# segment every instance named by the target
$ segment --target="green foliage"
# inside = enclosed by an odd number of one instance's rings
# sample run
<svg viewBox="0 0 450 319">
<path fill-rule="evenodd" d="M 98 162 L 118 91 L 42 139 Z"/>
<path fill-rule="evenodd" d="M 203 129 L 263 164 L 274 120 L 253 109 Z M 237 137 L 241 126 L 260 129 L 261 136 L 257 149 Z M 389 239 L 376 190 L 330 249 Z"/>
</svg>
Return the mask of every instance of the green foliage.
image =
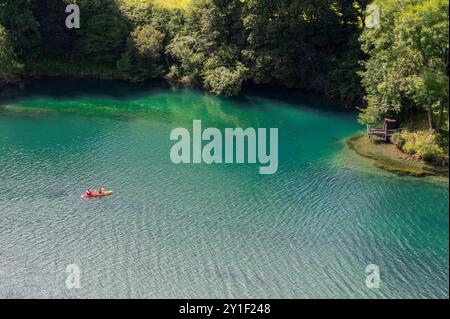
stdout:
<svg viewBox="0 0 450 319">
<path fill-rule="evenodd" d="M 406 141 L 404 137 L 401 132 L 397 132 L 393 134 L 391 138 L 393 143 L 397 148 L 402 149 L 405 144 Z"/>
<path fill-rule="evenodd" d="M 247 33 L 246 40 L 248 44 L 244 52 L 245 59 L 250 68 L 251 76 L 256 83 L 275 83 L 290 87 L 294 87 L 326 93 L 346 100 L 353 99 L 355 94 L 361 91 L 356 71 L 359 69 L 358 62 L 361 53 L 359 46 L 355 44 L 354 35 L 359 32 L 358 12 L 353 8 L 354 1 L 288 1 L 250 0 L 246 2 L 244 24 Z"/>
<path fill-rule="evenodd" d="M 203 65 L 206 59 L 205 54 L 202 50 L 202 44 L 194 37 L 188 35 L 175 37 L 167 47 L 167 53 L 173 58 L 176 63 L 172 66 L 170 71 L 167 76 L 171 80 L 180 82 L 189 85 L 199 85 L 201 81 Z"/>
<path fill-rule="evenodd" d="M 161 56 L 163 49 L 164 34 L 157 30 L 152 25 L 144 25 L 136 28 L 131 34 L 127 42 L 127 50 L 122 54 L 121 58 L 117 63 L 117 69 L 121 78 L 135 82 L 141 81 L 150 78 L 154 78 L 162 76 L 164 72 L 164 66 L 161 60 Z"/>
<path fill-rule="evenodd" d="M 175 9 L 187 9 L 190 4 L 191 4 L 191 0 L 153 0 L 155 4 L 164 8 Z"/>
<path fill-rule="evenodd" d="M 361 104 L 364 93 L 361 84 L 361 79 L 358 74 L 362 71 L 362 67 L 360 63 L 365 57 L 360 49 L 357 34 L 355 34 L 349 39 L 348 46 L 349 50 L 343 50 L 341 57 L 333 56 L 328 59 L 328 64 L 327 69 L 329 70 L 326 76 L 327 82 L 325 89 L 329 96 L 338 98 L 342 101 L 356 105 Z"/>
<path fill-rule="evenodd" d="M 39 24 L 33 14 L 32 0 L 0 0 L 0 23 L 8 32 L 11 42 L 14 47 L 14 50 L 21 59 L 23 58 L 32 59 L 38 56 L 40 45 L 40 39 Z"/>
<path fill-rule="evenodd" d="M 448 154 L 448 150 L 447 152 L 438 144 L 437 139 L 435 134 L 426 131 L 419 134 L 415 144 L 416 148 L 416 152 L 418 156 L 420 156 L 423 160 L 428 161 L 432 161 L 437 162 Z"/>
<path fill-rule="evenodd" d="M 174 63 L 166 77 L 184 84 L 202 86 L 217 94 L 236 95 L 240 93 L 242 83 L 245 78 L 245 68 L 240 61 L 240 51 L 237 45 L 244 40 L 239 34 L 243 29 L 241 25 L 240 12 L 242 3 L 238 1 L 217 1 L 202 0 L 194 3 L 188 14 L 186 29 L 176 36 L 167 47 L 167 52 Z"/>
<path fill-rule="evenodd" d="M 10 33 L 16 53 L 27 60 L 26 69 L 29 74 L 36 74 L 40 70 L 45 74 L 53 74 L 58 71 L 65 75 L 74 70 L 74 75 L 85 74 L 85 65 L 111 69 L 107 75 L 133 81 L 165 76 L 170 80 L 207 89 L 217 94 L 238 95 L 244 81 L 282 85 L 321 92 L 348 102 L 358 103 L 362 94 L 358 75 L 361 51 L 356 41 L 364 15 L 361 9 L 367 1 L 341 0 L 244 0 L 52 0 L 0 0 L 0 21 Z M 64 6 L 69 3 L 78 3 L 81 11 L 81 28 L 69 30 L 64 25 Z M 68 67 L 62 67 L 65 60 Z"/>
<path fill-rule="evenodd" d="M 0 83 L 6 83 L 11 82 L 17 79 L 22 71 L 22 65 L 18 62 L 16 54 L 14 52 L 13 47 L 10 40 L 8 35 L 4 27 L 0 25 Z"/>
<path fill-rule="evenodd" d="M 42 56 L 54 58 L 57 58 L 61 56 L 67 56 L 72 49 L 72 43 L 71 32 L 66 27 L 65 22 L 66 12 L 65 14 L 66 2 L 59 0 L 33 0 L 33 14 L 39 26 L 40 51 L 39 52 Z"/>
<path fill-rule="evenodd" d="M 139 26 L 144 25 L 150 23 L 153 15 L 153 11 L 155 10 L 154 6 L 153 1 L 149 0 L 144 1 L 142 0 L 130 1 L 132 0 L 119 0 L 119 8 L 123 15 L 129 22 L 130 26 Z"/>
<path fill-rule="evenodd" d="M 163 48 L 162 42 L 164 38 L 164 34 L 163 34 L 150 25 L 145 25 L 137 28 L 131 33 L 131 37 L 135 47 L 138 55 L 143 58 L 146 58 L 155 60 L 159 59 Z"/>
<path fill-rule="evenodd" d="M 223 66 L 220 66 L 214 69 L 210 69 L 206 71 L 204 79 L 206 88 L 212 92 L 218 94 L 222 94 L 226 96 L 232 96 L 236 95 L 240 93 L 243 80 L 243 75 L 246 70 L 242 65 L 238 65 L 235 69 L 230 69 Z"/>
<path fill-rule="evenodd" d="M 410 155 L 414 155 L 426 161 L 432 162 L 443 165 L 448 165 L 448 138 L 443 135 L 428 131 L 413 132 L 405 131 L 403 132 L 394 134 L 393 139 L 395 145 Z"/>
<path fill-rule="evenodd" d="M 237 94 L 242 82 L 248 80 L 258 83 L 279 84 L 286 86 L 318 91 L 348 101 L 358 101 L 362 93 L 359 79 L 357 72 L 360 68 L 358 61 L 362 56 L 356 37 L 359 31 L 359 19 L 357 10 L 354 10 L 353 1 L 324 1 L 319 5 L 313 1 L 269 1 L 253 0 L 243 1 L 204 0 L 193 3 L 187 16 L 186 28 L 175 37 L 167 48 L 167 52 L 174 61 L 174 66 L 168 74 L 168 78 L 194 85 L 201 85 L 216 93 Z M 233 90 L 224 89 L 233 83 Z M 227 82 L 219 85 L 221 79 Z"/>
<path fill-rule="evenodd" d="M 416 152 L 415 142 L 415 138 L 413 134 L 408 132 L 404 132 L 402 135 L 404 142 L 402 149 L 402 150 L 411 155 L 415 154 Z"/>
<path fill-rule="evenodd" d="M 381 28 L 367 29 L 365 8 L 370 0 L 140 0 L 0 0 L 0 23 L 7 31 L 15 57 L 11 57 L 11 66 L 18 59 L 25 62 L 26 72 L 33 75 L 46 74 L 107 76 L 133 81 L 162 77 L 185 84 L 205 88 L 217 94 L 238 95 L 245 81 L 283 86 L 318 92 L 356 105 L 360 103 L 363 92 L 361 80 L 367 93 L 367 107 L 360 115 L 361 122 L 376 122 L 383 117 L 404 114 L 414 109 L 448 114 L 448 77 L 446 68 L 448 56 L 448 3 L 443 0 L 374 0 L 382 9 Z M 66 29 L 64 22 L 66 4 L 77 2 L 82 12 L 80 29 Z M 358 62 L 367 59 L 363 66 Z"/>
<path fill-rule="evenodd" d="M 134 63 L 132 55 L 130 51 L 129 51 L 122 53 L 121 58 L 117 61 L 116 66 L 117 71 L 119 75 L 122 79 L 127 79 L 137 81 L 140 79 L 138 78 L 134 78 L 132 74 L 135 70 Z"/>
<path fill-rule="evenodd" d="M 427 110 L 430 118 L 429 122 L 433 123 L 433 114 L 440 100 L 448 107 L 448 75 L 447 71 L 448 51 L 448 2 L 444 0 L 376 0 L 375 3 L 381 7 L 382 13 L 380 28 L 366 29 L 361 37 L 362 48 L 369 58 L 364 64 L 365 70 L 361 73 L 367 94 L 368 110 L 361 114 L 360 120 L 365 123 L 373 119 L 378 120 L 385 116 L 393 116 L 413 110 Z"/>
<path fill-rule="evenodd" d="M 166 47 L 172 38 L 178 34 L 183 26 L 184 22 L 182 12 L 175 10 L 175 11 L 163 9 L 159 6 L 155 5 L 154 1 L 148 0 L 144 1 L 140 0 L 133 1 L 127 0 L 120 0 L 120 10 L 127 19 L 129 34 L 127 38 L 125 49 L 116 65 L 118 74 L 120 78 L 136 82 L 151 78 L 155 78 L 164 76 L 169 68 L 168 59 L 166 53 Z"/>
<path fill-rule="evenodd" d="M 116 0 L 79 0 L 75 2 L 79 5 L 80 10 L 83 14 L 81 21 L 81 28 L 76 30 L 75 41 L 74 47 L 76 56 L 80 59 L 108 65 L 114 65 L 121 55 L 125 47 L 127 34 L 127 25 L 124 17 L 118 7 Z"/>
<path fill-rule="evenodd" d="M 358 122 L 362 124 L 371 124 L 371 125 L 379 123 L 389 112 L 389 110 L 385 110 L 380 108 L 381 107 L 366 107 L 368 108 L 359 109 L 360 113 L 358 118 Z M 393 116 L 389 116 L 387 117 L 393 118 Z M 366 96 L 366 99 L 370 98 Z"/>
</svg>

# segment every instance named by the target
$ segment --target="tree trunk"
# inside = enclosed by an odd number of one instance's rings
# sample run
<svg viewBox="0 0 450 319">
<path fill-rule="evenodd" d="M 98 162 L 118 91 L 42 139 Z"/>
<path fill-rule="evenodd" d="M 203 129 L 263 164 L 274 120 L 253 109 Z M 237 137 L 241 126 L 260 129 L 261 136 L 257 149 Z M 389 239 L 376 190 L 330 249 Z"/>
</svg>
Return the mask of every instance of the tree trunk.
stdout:
<svg viewBox="0 0 450 319">
<path fill-rule="evenodd" d="M 439 116 L 437 129 L 440 131 L 442 130 L 442 127 L 444 115 L 445 104 L 442 98 L 440 98 L 439 103 L 440 105 Z"/>
<path fill-rule="evenodd" d="M 433 117 L 433 113 L 432 108 L 430 104 L 429 103 L 427 108 L 428 114 L 428 118 L 430 131 L 433 131 L 434 130 Z"/>
</svg>

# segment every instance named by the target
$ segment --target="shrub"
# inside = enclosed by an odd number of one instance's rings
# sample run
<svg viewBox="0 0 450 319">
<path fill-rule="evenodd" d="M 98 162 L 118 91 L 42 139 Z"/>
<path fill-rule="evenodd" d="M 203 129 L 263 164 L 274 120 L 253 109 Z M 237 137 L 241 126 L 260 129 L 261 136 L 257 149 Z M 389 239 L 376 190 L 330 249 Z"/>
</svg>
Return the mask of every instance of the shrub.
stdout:
<svg viewBox="0 0 450 319">
<path fill-rule="evenodd" d="M 17 56 L 14 51 L 12 44 L 6 31 L 4 27 L 0 25 L 0 83 L 4 82 L 6 83 L 11 82 L 17 79 L 23 70 L 23 66 L 17 61 Z"/>
<path fill-rule="evenodd" d="M 191 83 L 185 83 L 188 84 L 195 85 L 201 77 L 204 62 L 206 58 L 204 52 L 201 51 L 201 44 L 199 40 L 191 36 L 176 36 L 166 48 L 166 52 L 170 57 L 176 61 L 177 68 L 176 73 L 173 67 L 167 75 L 167 78 L 174 81 L 178 81 L 189 78 Z"/>
<path fill-rule="evenodd" d="M 402 134 L 403 133 L 397 132 L 392 135 L 392 142 L 397 148 L 402 149 L 406 142 Z"/>
<path fill-rule="evenodd" d="M 448 158 L 448 155 L 445 151 L 438 143 L 437 139 L 437 135 L 428 131 L 424 131 L 418 133 L 416 141 L 416 145 L 417 155 L 421 157 L 424 161 L 438 162 L 445 158 L 446 154 Z"/>
<path fill-rule="evenodd" d="M 440 135 L 427 130 L 427 131 L 410 132 L 406 131 L 394 134 L 392 138 L 394 144 L 405 152 L 411 155 L 415 155 L 420 158 L 426 161 L 442 164 L 443 163 L 448 163 L 448 140 Z"/>
<path fill-rule="evenodd" d="M 231 70 L 225 67 L 219 67 L 212 70 L 208 70 L 205 75 L 204 81 L 205 83 L 205 87 L 215 94 L 223 94 L 227 96 L 231 96 L 239 94 L 241 89 L 242 81 L 242 76 L 240 70 Z"/>
<path fill-rule="evenodd" d="M 163 46 L 164 34 L 157 30 L 151 25 L 147 25 L 136 28 L 132 33 L 131 36 L 134 44 L 139 56 L 153 60 L 159 59 L 162 52 Z"/>
<path fill-rule="evenodd" d="M 403 131 L 401 134 L 403 141 L 403 145 L 401 149 L 408 154 L 412 155 L 416 154 L 417 150 L 416 151 L 415 138 L 414 133 L 406 132 L 408 131 Z"/>
</svg>

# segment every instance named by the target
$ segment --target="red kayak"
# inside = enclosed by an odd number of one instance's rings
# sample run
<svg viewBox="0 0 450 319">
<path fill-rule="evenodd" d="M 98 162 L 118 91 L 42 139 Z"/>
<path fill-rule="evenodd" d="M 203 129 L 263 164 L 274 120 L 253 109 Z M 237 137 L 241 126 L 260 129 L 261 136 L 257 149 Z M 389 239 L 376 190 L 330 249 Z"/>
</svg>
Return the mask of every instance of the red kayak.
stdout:
<svg viewBox="0 0 450 319">
<path fill-rule="evenodd" d="M 113 194 L 113 192 L 111 191 L 105 191 L 101 193 L 97 192 L 93 192 L 89 195 L 85 194 L 81 195 L 82 198 L 94 198 L 108 196 Z"/>
</svg>

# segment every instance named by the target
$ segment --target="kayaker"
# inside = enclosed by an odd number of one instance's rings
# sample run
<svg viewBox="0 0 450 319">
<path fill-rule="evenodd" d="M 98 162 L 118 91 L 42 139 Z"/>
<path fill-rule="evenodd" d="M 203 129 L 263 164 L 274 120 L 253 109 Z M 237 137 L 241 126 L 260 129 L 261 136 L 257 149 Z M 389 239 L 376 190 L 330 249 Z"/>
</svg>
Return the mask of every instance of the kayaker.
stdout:
<svg viewBox="0 0 450 319">
<path fill-rule="evenodd" d="M 85 194 L 87 196 L 92 196 L 92 192 L 91 189 L 86 189 Z"/>
<path fill-rule="evenodd" d="M 104 192 L 104 188 L 102 187 L 101 186 L 98 190 L 99 195 L 100 194 L 103 194 Z"/>
</svg>

